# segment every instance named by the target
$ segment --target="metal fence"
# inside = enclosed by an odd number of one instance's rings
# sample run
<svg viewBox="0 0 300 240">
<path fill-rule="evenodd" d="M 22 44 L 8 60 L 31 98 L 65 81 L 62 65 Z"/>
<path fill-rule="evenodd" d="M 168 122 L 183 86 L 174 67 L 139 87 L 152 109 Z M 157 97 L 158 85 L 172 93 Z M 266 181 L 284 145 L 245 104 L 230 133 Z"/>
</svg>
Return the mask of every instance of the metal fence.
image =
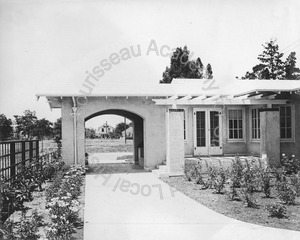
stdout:
<svg viewBox="0 0 300 240">
<path fill-rule="evenodd" d="M 0 174 L 6 179 L 10 179 L 16 175 L 22 166 L 29 166 L 31 160 L 39 155 L 39 140 L 21 140 L 17 141 L 4 141 L 0 142 Z"/>
</svg>

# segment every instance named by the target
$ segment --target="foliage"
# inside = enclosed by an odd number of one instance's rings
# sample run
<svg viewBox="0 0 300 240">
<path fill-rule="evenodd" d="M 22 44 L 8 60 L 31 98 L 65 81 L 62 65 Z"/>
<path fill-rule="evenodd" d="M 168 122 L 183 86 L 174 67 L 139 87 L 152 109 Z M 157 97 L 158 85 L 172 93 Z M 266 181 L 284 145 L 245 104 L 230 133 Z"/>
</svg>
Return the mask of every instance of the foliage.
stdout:
<svg viewBox="0 0 300 240">
<path fill-rule="evenodd" d="M 243 170 L 244 168 L 242 163 L 238 155 L 237 157 L 236 155 L 235 159 L 232 164 L 230 174 L 230 179 L 232 183 L 234 188 L 237 188 L 241 186 L 241 182 L 243 175 Z"/>
<path fill-rule="evenodd" d="M 281 204 L 269 204 L 267 207 L 268 212 L 269 210 L 270 216 L 271 217 L 282 218 L 286 218 L 286 210 L 287 210 L 285 206 Z"/>
<path fill-rule="evenodd" d="M 79 210 L 79 203 L 76 199 L 80 193 L 80 188 L 82 184 L 82 176 L 85 172 L 83 166 L 72 166 L 68 171 L 64 172 L 61 171 L 57 173 L 52 184 L 46 191 L 47 206 L 51 218 L 51 222 L 47 229 L 47 237 L 52 238 L 62 237 L 64 239 L 68 239 L 68 236 L 74 232 L 79 220 L 78 214 Z"/>
<path fill-rule="evenodd" d="M 239 193 L 237 189 L 233 184 L 234 183 L 230 182 L 229 189 L 230 190 L 226 192 L 226 194 L 230 200 L 234 201 L 235 200 L 239 200 L 240 198 L 240 197 Z"/>
<path fill-rule="evenodd" d="M 4 114 L 0 114 L 0 140 L 2 141 L 8 139 L 11 135 L 13 131 L 13 129 L 11 125 L 12 125 L 12 123 L 11 119 L 8 119 Z"/>
<path fill-rule="evenodd" d="M 292 186 L 293 186 L 295 191 L 298 197 L 299 195 L 300 197 L 300 180 L 299 171 L 297 174 L 293 174 L 290 178 Z"/>
<path fill-rule="evenodd" d="M 126 123 L 126 124 L 123 122 L 121 122 L 117 124 L 115 130 L 116 133 L 121 135 L 122 132 L 126 129 L 130 127 L 130 125 Z"/>
<path fill-rule="evenodd" d="M 37 211 L 33 211 L 31 218 L 27 218 L 24 212 L 19 222 L 14 222 L 8 219 L 5 223 L 5 229 L 6 229 L 5 233 L 6 239 L 21 240 L 33 240 L 38 239 L 41 237 L 38 233 L 38 227 L 42 226 L 43 224 L 43 216 L 39 215 Z"/>
<path fill-rule="evenodd" d="M 300 168 L 300 161 L 293 155 L 290 157 L 289 157 L 282 153 L 281 164 L 283 167 L 286 174 L 290 174 L 299 172 Z"/>
<path fill-rule="evenodd" d="M 215 175 L 212 181 L 212 184 L 214 188 L 216 191 L 216 193 L 220 194 L 225 187 L 225 184 L 227 179 L 226 175 L 226 171 L 221 167 L 220 169 L 215 170 Z"/>
<path fill-rule="evenodd" d="M 267 170 L 262 170 L 261 174 L 262 184 L 262 188 L 265 195 L 265 196 L 269 198 L 271 195 L 271 188 L 272 190 L 271 182 L 271 178 L 269 169 L 265 169 Z"/>
<path fill-rule="evenodd" d="M 264 49 L 262 53 L 263 54 L 259 54 L 258 59 L 260 63 L 253 67 L 251 72 L 248 71 L 242 79 L 300 79 L 300 70 L 295 67 L 296 61 L 295 52 L 291 52 L 285 62 L 282 61 L 283 53 L 280 53 L 278 44 L 276 44 L 276 39 L 272 39 L 269 41 L 262 45 Z"/>
<path fill-rule="evenodd" d="M 283 180 L 285 181 L 281 181 L 277 182 L 276 186 L 278 193 L 278 195 L 280 199 L 284 204 L 291 205 L 295 204 L 296 195 L 296 191 L 291 187 L 287 181 L 287 179 Z"/>
<path fill-rule="evenodd" d="M 44 118 L 40 119 L 37 119 L 35 123 L 35 127 L 33 135 L 38 137 L 40 139 L 44 139 L 44 137 L 50 137 L 52 134 L 52 127 L 53 123 Z"/>
<path fill-rule="evenodd" d="M 30 138 L 34 136 L 36 132 L 36 123 L 37 119 L 35 111 L 25 110 L 23 115 L 22 116 L 14 115 L 17 125 L 17 132 L 20 133 L 21 133 L 26 136 L 27 134 L 28 138 Z"/>
<path fill-rule="evenodd" d="M 185 45 L 184 48 L 178 47 L 173 53 L 171 57 L 170 67 L 166 67 L 166 70 L 164 71 L 162 77 L 164 78 L 159 82 L 162 83 L 171 83 L 174 77 L 175 78 L 194 78 L 201 79 L 205 77 L 206 78 L 213 78 L 212 73 L 212 69 L 210 64 L 208 64 L 204 75 L 204 69 L 203 64 L 200 58 L 199 57 L 195 60 L 190 60 L 190 52 Z"/>
<path fill-rule="evenodd" d="M 253 192 L 251 192 L 249 188 L 243 186 L 241 189 L 241 192 L 245 202 L 247 206 L 247 207 L 254 208 L 259 208 L 259 204 L 258 206 L 257 201 L 253 194 Z"/>
<path fill-rule="evenodd" d="M 296 67 L 296 52 L 291 52 L 287 58 L 285 62 L 284 71 L 285 69 L 285 79 L 295 80 L 296 79 L 300 80 L 300 69 Z"/>
<path fill-rule="evenodd" d="M 88 138 L 92 139 L 96 138 L 96 129 L 92 128 L 85 128 L 85 137 Z"/>
</svg>

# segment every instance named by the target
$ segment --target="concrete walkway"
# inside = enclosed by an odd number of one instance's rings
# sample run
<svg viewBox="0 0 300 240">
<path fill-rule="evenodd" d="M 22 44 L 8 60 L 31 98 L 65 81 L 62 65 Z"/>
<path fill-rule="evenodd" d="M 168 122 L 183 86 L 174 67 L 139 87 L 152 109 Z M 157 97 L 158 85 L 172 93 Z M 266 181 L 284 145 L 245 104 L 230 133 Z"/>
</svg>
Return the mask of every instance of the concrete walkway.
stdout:
<svg viewBox="0 0 300 240">
<path fill-rule="evenodd" d="M 179 192 L 172 189 L 166 184 L 158 179 L 153 173 L 131 173 L 127 174 L 111 174 L 87 175 L 86 178 L 84 240 L 161 240 L 181 240 L 185 239 L 190 240 L 210 239 L 233 240 L 238 240 L 251 239 L 260 240 L 270 239 L 274 240 L 289 239 L 300 239 L 300 232 L 277 229 L 260 226 L 246 223 L 232 219 L 217 213 L 207 208 Z"/>
<path fill-rule="evenodd" d="M 131 152 L 109 152 L 107 153 L 96 153 L 90 154 L 89 159 L 89 163 L 93 164 L 104 163 L 123 163 L 128 162 L 128 160 L 133 159 L 128 157 L 128 159 L 124 158 L 125 159 L 118 159 L 118 157 L 128 156 L 132 156 L 134 154 Z"/>
</svg>

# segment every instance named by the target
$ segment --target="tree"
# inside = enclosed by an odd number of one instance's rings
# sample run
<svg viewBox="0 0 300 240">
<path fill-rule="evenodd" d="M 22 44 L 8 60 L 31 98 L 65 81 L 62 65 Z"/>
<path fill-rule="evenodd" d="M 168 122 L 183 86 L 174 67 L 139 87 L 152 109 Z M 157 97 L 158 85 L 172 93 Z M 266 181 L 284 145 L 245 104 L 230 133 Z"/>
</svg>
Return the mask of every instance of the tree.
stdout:
<svg viewBox="0 0 300 240">
<path fill-rule="evenodd" d="M 115 131 L 117 134 L 121 134 L 125 129 L 129 128 L 130 125 L 128 124 L 124 125 L 126 124 L 123 122 L 119 123 L 116 125 Z"/>
<path fill-rule="evenodd" d="M 10 137 L 13 131 L 13 129 L 11 125 L 12 125 L 12 123 L 11 119 L 8 119 L 4 114 L 0 114 L 0 140 L 5 140 Z"/>
<path fill-rule="evenodd" d="M 86 128 L 85 131 L 85 137 L 88 138 L 92 139 L 96 138 L 96 130 L 92 128 Z"/>
<path fill-rule="evenodd" d="M 300 69 L 296 67 L 296 52 L 291 52 L 287 58 L 284 65 L 286 66 L 284 67 L 285 73 L 285 79 L 289 79 L 292 80 L 296 79 L 300 80 Z"/>
<path fill-rule="evenodd" d="M 200 79 L 205 77 L 203 73 L 204 71 L 203 63 L 199 57 L 195 60 L 191 60 L 189 59 L 190 55 L 190 51 L 188 50 L 186 46 L 182 49 L 181 47 L 177 48 L 175 52 L 174 51 L 171 57 L 170 67 L 166 67 L 166 68 L 162 75 L 163 79 L 159 81 L 161 82 L 159 83 L 171 83 L 174 77 L 175 78 L 195 78 Z"/>
<path fill-rule="evenodd" d="M 38 136 L 39 139 L 44 139 L 44 137 L 50 137 L 50 136 L 52 133 L 52 125 L 54 124 L 44 118 L 34 121 L 36 126 L 34 132 L 34 136 Z"/>
<path fill-rule="evenodd" d="M 37 118 L 35 114 L 35 111 L 25 110 L 23 115 L 22 116 L 14 115 L 17 125 L 17 132 L 20 133 L 22 132 L 22 134 L 27 136 L 29 138 L 33 137 L 35 135 L 35 131 Z"/>
<path fill-rule="evenodd" d="M 300 69 L 296 67 L 296 61 L 295 52 L 291 52 L 285 62 L 282 61 L 283 53 L 279 53 L 279 47 L 276 43 L 276 40 L 270 40 L 270 42 L 266 42 L 265 45 L 261 45 L 264 47 L 263 53 L 258 55 L 258 60 L 260 60 L 260 63 L 253 67 L 251 72 L 248 71 L 242 79 L 300 79 Z"/>
<path fill-rule="evenodd" d="M 207 79 L 212 79 L 213 77 L 212 73 L 213 74 L 212 68 L 210 64 L 208 64 L 206 68 L 206 70 L 205 75 Z"/>
<path fill-rule="evenodd" d="M 52 131 L 54 136 L 58 135 L 61 139 L 62 131 L 62 120 L 63 119 L 59 118 L 56 120 L 57 121 L 53 123 L 53 129 Z"/>
</svg>

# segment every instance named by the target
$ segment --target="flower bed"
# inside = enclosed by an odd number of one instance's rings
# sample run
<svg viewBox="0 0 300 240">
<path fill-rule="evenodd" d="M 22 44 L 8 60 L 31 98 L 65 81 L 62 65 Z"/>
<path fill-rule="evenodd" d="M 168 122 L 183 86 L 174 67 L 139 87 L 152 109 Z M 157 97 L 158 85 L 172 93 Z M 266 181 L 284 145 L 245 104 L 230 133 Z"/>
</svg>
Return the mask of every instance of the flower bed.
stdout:
<svg viewBox="0 0 300 240">
<path fill-rule="evenodd" d="M 216 211 L 231 217 L 248 222 L 269 226 L 296 230 L 300 231 L 300 213 L 299 209 L 300 201 L 300 175 L 299 171 L 293 171 L 299 162 L 294 156 L 290 158 L 283 155 L 282 162 L 284 167 L 276 169 L 271 169 L 261 163 L 259 159 L 253 159 L 253 161 L 243 161 L 237 156 L 231 165 L 226 161 L 224 165 L 222 162 L 211 164 L 208 161 L 200 160 L 196 162 L 187 161 L 185 167 L 185 177 L 169 178 L 162 178 L 163 181 L 206 206 Z M 285 160 L 290 162 L 284 165 Z"/>
<path fill-rule="evenodd" d="M 2 210 L 2 218 L 5 218 L 12 209 L 15 211 L 4 223 L 4 229 L 1 230 L 4 239 L 71 239 L 72 234 L 76 233 L 76 229 L 83 226 L 83 220 L 79 217 L 79 213 L 83 206 L 83 202 L 78 200 L 82 192 L 82 187 L 84 180 L 85 170 L 83 166 L 74 166 L 68 167 L 58 158 L 54 159 L 42 161 L 33 161 L 31 167 L 21 169 L 18 179 L 10 183 L 6 182 L 2 187 L 3 194 L 2 197 L 5 203 Z"/>
</svg>

